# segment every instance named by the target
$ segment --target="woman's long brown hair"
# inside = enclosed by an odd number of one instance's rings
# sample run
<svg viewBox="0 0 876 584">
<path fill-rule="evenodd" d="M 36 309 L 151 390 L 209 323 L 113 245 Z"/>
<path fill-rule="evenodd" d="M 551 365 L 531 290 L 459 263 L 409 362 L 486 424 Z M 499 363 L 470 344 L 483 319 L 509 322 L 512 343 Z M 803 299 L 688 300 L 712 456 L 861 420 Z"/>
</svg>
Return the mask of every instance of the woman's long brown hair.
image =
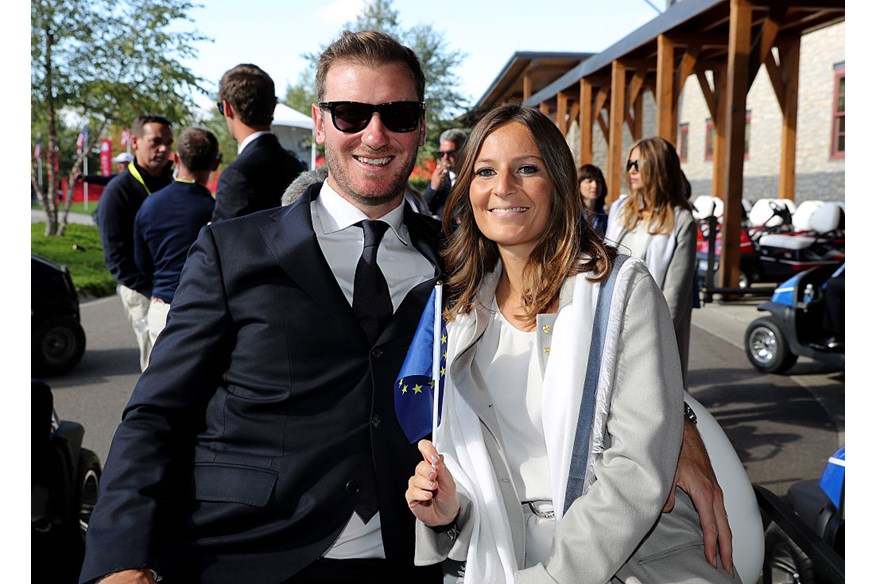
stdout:
<svg viewBox="0 0 876 584">
<path fill-rule="evenodd" d="M 593 280 L 600 281 L 608 275 L 617 251 L 603 244 L 602 239 L 585 217 L 583 200 L 579 193 L 576 167 L 570 150 L 561 133 L 554 123 L 537 109 L 508 104 L 490 111 L 475 125 L 460 154 L 457 179 L 445 206 L 444 229 L 450 235 L 442 255 L 448 275 L 445 316 L 449 321 L 458 313 L 469 313 L 474 307 L 478 290 L 485 276 L 494 270 L 499 259 L 498 245 L 484 236 L 477 227 L 469 197 L 469 189 L 473 179 L 475 163 L 484 140 L 497 129 L 509 123 L 519 123 L 530 131 L 539 150 L 554 188 L 548 224 L 532 252 L 524 272 L 524 315 L 519 315 L 527 325 L 532 326 L 538 314 L 547 312 L 557 299 L 564 280 L 569 276 L 584 272 L 590 273 Z"/>
</svg>

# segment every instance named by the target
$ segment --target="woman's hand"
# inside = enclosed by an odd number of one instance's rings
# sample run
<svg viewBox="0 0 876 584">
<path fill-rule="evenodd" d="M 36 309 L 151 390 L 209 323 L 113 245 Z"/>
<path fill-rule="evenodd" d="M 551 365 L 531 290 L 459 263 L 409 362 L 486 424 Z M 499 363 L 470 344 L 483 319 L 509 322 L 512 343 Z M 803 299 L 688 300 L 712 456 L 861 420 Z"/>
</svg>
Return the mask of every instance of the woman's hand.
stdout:
<svg viewBox="0 0 876 584">
<path fill-rule="evenodd" d="M 427 526 L 434 527 L 451 524 L 457 517 L 460 507 L 460 502 L 456 492 L 456 486 L 452 476 L 445 466 L 443 460 L 443 456 L 439 455 L 432 442 L 428 440 L 419 440 L 418 447 L 423 457 L 423 461 L 418 464 L 414 474 L 409 480 L 409 484 L 405 497 L 409 507 L 414 515 Z"/>
</svg>

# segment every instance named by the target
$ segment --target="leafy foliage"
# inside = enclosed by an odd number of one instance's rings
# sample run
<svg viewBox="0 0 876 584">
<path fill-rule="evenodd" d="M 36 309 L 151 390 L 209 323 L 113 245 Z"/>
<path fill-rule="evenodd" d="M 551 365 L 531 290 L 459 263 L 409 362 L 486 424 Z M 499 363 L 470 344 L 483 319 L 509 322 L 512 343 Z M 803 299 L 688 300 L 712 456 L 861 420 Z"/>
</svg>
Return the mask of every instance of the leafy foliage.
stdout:
<svg viewBox="0 0 876 584">
<path fill-rule="evenodd" d="M 194 108 L 193 91 L 204 93 L 204 81 L 181 64 L 181 60 L 194 58 L 197 54 L 196 43 L 208 40 L 195 30 L 186 30 L 183 24 L 190 21 L 187 15 L 195 6 L 188 0 L 152 0 L 145 2 L 130 0 L 33 0 L 31 4 L 31 100 L 32 134 L 40 133 L 47 141 L 41 145 L 47 152 L 69 148 L 68 136 L 61 144 L 59 134 L 78 134 L 78 122 L 89 125 L 89 136 L 83 153 L 74 157 L 63 151 L 64 171 L 68 170 L 68 161 L 73 158 L 72 167 L 77 167 L 91 147 L 106 132 L 129 127 L 137 116 L 144 113 L 157 113 L 165 116 L 181 128 L 189 122 Z M 57 212 L 54 201 L 41 190 L 34 169 L 32 184 L 47 212 L 47 234 L 57 234 Z M 47 166 L 47 185 L 57 184 L 58 178 L 52 164 Z"/>
</svg>

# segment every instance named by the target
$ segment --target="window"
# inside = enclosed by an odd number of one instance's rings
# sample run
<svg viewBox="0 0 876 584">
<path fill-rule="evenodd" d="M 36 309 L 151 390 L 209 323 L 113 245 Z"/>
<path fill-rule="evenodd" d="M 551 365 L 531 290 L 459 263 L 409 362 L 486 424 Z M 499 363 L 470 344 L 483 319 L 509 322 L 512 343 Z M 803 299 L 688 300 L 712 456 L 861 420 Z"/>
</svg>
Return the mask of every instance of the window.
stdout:
<svg viewBox="0 0 876 584">
<path fill-rule="evenodd" d="M 711 118 L 707 118 L 706 123 L 705 157 L 705 161 L 710 161 L 713 159 L 714 147 L 714 141 L 715 131 L 714 124 Z"/>
<path fill-rule="evenodd" d="M 707 118 L 706 121 L 705 160 L 710 162 L 713 158 L 714 150 L 714 143 L 715 133 L 714 124 L 711 118 Z M 750 127 L 751 123 L 751 111 L 747 109 L 745 119 L 744 142 L 744 159 L 748 161 L 749 155 Z"/>
<path fill-rule="evenodd" d="M 845 102 L 844 98 L 845 88 L 845 81 L 844 62 L 834 67 L 834 96 L 833 101 L 831 150 L 830 159 L 844 159 L 845 153 Z"/>
<path fill-rule="evenodd" d="M 688 159 L 688 145 L 689 123 L 683 123 L 679 125 L 678 147 L 678 151 L 680 162 L 685 163 Z"/>
</svg>

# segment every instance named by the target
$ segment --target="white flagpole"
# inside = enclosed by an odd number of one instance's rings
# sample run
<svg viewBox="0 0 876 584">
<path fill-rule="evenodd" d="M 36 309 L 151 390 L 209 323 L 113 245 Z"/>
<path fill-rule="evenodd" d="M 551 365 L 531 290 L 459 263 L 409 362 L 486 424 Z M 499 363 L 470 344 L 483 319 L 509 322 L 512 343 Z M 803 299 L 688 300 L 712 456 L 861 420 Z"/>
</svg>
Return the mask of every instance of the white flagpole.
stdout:
<svg viewBox="0 0 876 584">
<path fill-rule="evenodd" d="M 88 182 L 85 180 L 83 180 L 84 207 L 84 210 L 88 211 Z M 88 158 L 87 153 L 84 162 L 84 177 L 88 175 Z"/>
<path fill-rule="evenodd" d="M 433 358 L 432 367 L 433 389 L 432 428 L 432 438 L 434 443 L 436 431 L 438 426 L 440 383 L 440 369 L 442 345 L 441 338 L 442 306 L 442 297 L 443 283 L 440 281 L 436 283 L 435 292 L 434 317 L 433 330 Z"/>
</svg>

